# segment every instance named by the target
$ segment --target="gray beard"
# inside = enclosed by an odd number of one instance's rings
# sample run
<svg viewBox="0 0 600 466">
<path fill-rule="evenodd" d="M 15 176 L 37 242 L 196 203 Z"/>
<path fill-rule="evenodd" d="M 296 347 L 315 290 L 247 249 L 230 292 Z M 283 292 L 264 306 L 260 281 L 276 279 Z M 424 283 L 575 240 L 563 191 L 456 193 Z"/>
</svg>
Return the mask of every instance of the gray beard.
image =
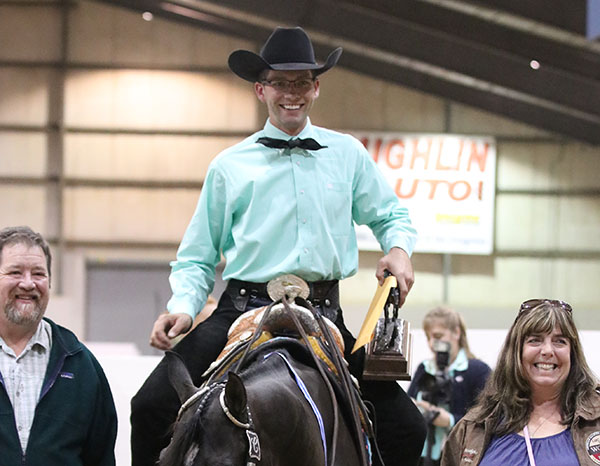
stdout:
<svg viewBox="0 0 600 466">
<path fill-rule="evenodd" d="M 4 311 L 8 321 L 17 325 L 23 325 L 37 323 L 42 317 L 44 312 L 39 305 L 40 304 L 36 302 L 33 312 L 29 313 L 24 313 L 18 310 L 16 306 L 12 304 L 6 305 Z"/>
</svg>

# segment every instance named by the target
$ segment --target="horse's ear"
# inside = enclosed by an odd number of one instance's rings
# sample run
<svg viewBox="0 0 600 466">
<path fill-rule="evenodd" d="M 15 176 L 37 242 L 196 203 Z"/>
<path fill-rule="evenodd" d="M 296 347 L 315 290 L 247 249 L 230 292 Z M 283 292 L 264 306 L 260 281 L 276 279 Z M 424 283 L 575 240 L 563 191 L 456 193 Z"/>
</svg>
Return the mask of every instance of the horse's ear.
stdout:
<svg viewBox="0 0 600 466">
<path fill-rule="evenodd" d="M 225 399 L 227 407 L 234 416 L 239 419 L 245 417 L 247 410 L 246 408 L 247 404 L 247 394 L 242 380 L 238 375 L 233 372 L 228 372 L 228 379 L 225 388 Z"/>
<path fill-rule="evenodd" d="M 165 354 L 168 370 L 168 377 L 171 384 L 175 389 L 182 404 L 193 395 L 198 389 L 193 383 L 190 375 L 181 356 L 173 351 L 167 351 Z"/>
</svg>

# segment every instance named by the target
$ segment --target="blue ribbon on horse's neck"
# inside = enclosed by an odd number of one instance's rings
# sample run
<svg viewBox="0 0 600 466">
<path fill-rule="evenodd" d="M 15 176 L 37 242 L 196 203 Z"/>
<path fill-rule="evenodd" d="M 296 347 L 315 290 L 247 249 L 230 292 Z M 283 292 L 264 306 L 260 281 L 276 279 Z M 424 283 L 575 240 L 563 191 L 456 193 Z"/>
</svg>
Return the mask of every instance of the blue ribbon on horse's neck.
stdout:
<svg viewBox="0 0 600 466">
<path fill-rule="evenodd" d="M 311 407 L 316 417 L 319 427 L 323 447 L 324 453 L 325 463 L 327 463 L 327 444 L 325 434 L 323 418 L 316 404 L 312 398 L 306 386 L 287 358 L 281 352 L 274 351 L 264 356 L 264 360 L 273 355 L 281 357 L 286 364 L 288 368 L 293 375 L 296 382 L 300 390 Z"/>
</svg>

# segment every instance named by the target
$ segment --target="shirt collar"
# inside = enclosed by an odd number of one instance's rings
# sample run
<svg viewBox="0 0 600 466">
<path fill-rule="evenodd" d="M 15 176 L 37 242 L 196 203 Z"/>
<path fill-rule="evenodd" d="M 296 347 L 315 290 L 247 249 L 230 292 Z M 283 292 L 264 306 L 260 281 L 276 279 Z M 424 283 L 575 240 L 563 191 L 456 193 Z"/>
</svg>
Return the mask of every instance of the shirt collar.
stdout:
<svg viewBox="0 0 600 466">
<path fill-rule="evenodd" d="M 28 348 L 37 345 L 41 346 L 45 351 L 49 351 L 52 345 L 51 340 L 51 333 L 52 331 L 49 323 L 42 319 L 39 324 L 36 332 L 31 339 L 28 345 Z"/>
<path fill-rule="evenodd" d="M 455 359 L 448 368 L 448 373 L 452 374 L 457 371 L 463 371 L 467 370 L 468 366 L 468 358 L 465 350 L 462 347 L 458 352 Z M 432 375 L 436 375 L 437 368 L 433 359 L 429 359 L 423 362 L 425 370 L 428 374 Z"/>
<path fill-rule="evenodd" d="M 280 139 L 286 140 L 300 138 L 312 138 L 316 140 L 314 128 L 311 123 L 310 118 L 307 117 L 307 121 L 305 126 L 299 134 L 295 136 L 291 136 L 280 129 L 276 127 L 267 118 L 263 131 L 265 136 Z"/>
<path fill-rule="evenodd" d="M 50 350 L 52 345 L 51 337 L 52 331 L 50 324 L 42 319 L 38 325 L 36 331 L 27 344 L 24 350 L 20 355 L 21 356 L 37 345 L 45 352 Z M 12 350 L 0 336 L 0 347 L 5 353 L 14 355 Z"/>
</svg>

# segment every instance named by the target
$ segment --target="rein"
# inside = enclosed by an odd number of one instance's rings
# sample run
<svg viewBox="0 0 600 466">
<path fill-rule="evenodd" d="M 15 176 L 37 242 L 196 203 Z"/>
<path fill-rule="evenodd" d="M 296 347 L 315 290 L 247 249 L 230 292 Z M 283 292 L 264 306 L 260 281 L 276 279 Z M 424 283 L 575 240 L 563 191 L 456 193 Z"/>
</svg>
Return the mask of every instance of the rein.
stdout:
<svg viewBox="0 0 600 466">
<path fill-rule="evenodd" d="M 344 393 L 349 402 L 354 423 L 354 434 L 362 465 L 369 466 L 371 463 L 364 448 L 359 447 L 364 444 L 356 395 L 352 387 L 352 383 L 348 369 L 333 337 L 321 314 L 316 311 L 309 302 L 302 298 L 298 298 L 303 306 L 311 312 L 318 324 L 328 347 L 333 356 L 332 360 L 340 379 Z M 301 323 L 289 304 L 288 299 L 293 300 L 295 296 L 284 295 L 281 301 L 286 311 L 290 316 L 302 338 L 329 393 L 333 411 L 333 427 L 332 444 L 329 458 L 325 457 L 326 465 L 333 466 L 335 462 L 339 424 L 339 413 L 337 399 L 333 388 L 323 368 L 319 357 L 315 352 Z M 260 322 L 254 332 L 236 366 L 236 372 L 241 368 L 253 343 L 259 338 L 263 327 L 273 306 L 279 302 L 272 302 L 265 310 Z"/>
<path fill-rule="evenodd" d="M 367 452 L 360 446 L 364 445 L 364 440 L 361 425 L 359 410 L 359 402 L 357 392 L 352 387 L 353 383 L 347 365 L 344 360 L 343 357 L 336 344 L 328 326 L 324 321 L 322 316 L 306 301 L 307 307 L 311 310 L 317 321 L 334 358 L 333 363 L 339 375 L 344 393 L 349 403 L 354 424 L 355 441 L 358 448 L 362 466 L 367 466 L 371 465 L 371 460 L 367 456 Z M 369 426 L 368 417 L 365 421 L 366 425 Z M 371 439 L 376 437 L 370 432 Z M 314 351 L 310 351 L 315 359 Z M 326 377 L 322 371 L 322 377 Z"/>
<path fill-rule="evenodd" d="M 364 442 L 360 419 L 357 396 L 357 392 L 352 387 L 351 375 L 340 351 L 328 326 L 325 322 L 322 315 L 316 311 L 308 301 L 302 299 L 302 304 L 309 309 L 317 321 L 321 331 L 333 357 L 333 363 L 339 376 L 345 396 L 349 403 L 354 424 L 354 430 L 356 445 L 359 451 L 361 465 L 365 466 L 369 466 L 371 462 L 367 455 L 365 448 L 361 448 Z M 320 373 L 330 392 L 334 413 L 334 429 L 332 458 L 329 464 L 333 466 L 335 457 L 335 452 L 338 429 L 338 408 L 334 391 L 320 363 L 319 358 L 314 351 L 308 340 L 308 337 L 297 317 L 285 299 L 283 299 L 284 306 L 290 314 L 309 349 L 312 357 Z"/>
<path fill-rule="evenodd" d="M 318 356 L 310 343 L 309 338 L 302 324 L 291 307 L 285 295 L 281 300 L 286 311 L 290 316 L 303 340 L 328 391 L 332 406 L 333 414 L 333 429 L 331 450 L 328 451 L 322 418 L 316 405 L 310 396 L 306 387 L 289 362 L 282 354 L 275 352 L 266 355 L 265 359 L 273 354 L 277 354 L 283 358 L 288 368 L 293 375 L 304 396 L 311 406 L 319 424 L 325 459 L 325 466 L 331 466 L 335 464 L 336 452 L 339 429 L 339 412 L 336 394 L 330 382 Z M 360 447 L 365 444 L 361 424 L 356 391 L 352 389 L 352 383 L 350 374 L 339 349 L 327 325 L 320 314 L 304 299 L 298 298 L 303 306 L 312 313 L 319 326 L 326 344 L 330 349 L 332 356 L 332 362 L 338 374 L 344 394 L 349 402 L 352 416 L 354 422 L 353 429 L 357 448 L 359 452 L 361 466 L 370 466 L 371 462 L 367 455 L 367 449 Z M 235 417 L 226 405 L 224 388 L 219 397 L 220 406 L 227 418 L 236 426 L 245 430 L 249 444 L 248 461 L 246 466 L 257 466 L 253 460 L 260 461 L 261 454 L 259 438 L 255 432 L 249 408 L 247 407 L 248 422 L 244 423 Z M 210 382 L 183 403 L 177 415 L 177 422 L 188 408 L 198 401 L 203 401 L 198 408 L 198 412 L 202 409 L 208 396 L 220 386 L 224 386 L 224 382 Z M 260 322 L 237 362 L 234 372 L 239 373 L 253 344 L 260 336 L 265 323 L 273 307 L 278 302 L 273 302 L 265 310 Z"/>
</svg>

